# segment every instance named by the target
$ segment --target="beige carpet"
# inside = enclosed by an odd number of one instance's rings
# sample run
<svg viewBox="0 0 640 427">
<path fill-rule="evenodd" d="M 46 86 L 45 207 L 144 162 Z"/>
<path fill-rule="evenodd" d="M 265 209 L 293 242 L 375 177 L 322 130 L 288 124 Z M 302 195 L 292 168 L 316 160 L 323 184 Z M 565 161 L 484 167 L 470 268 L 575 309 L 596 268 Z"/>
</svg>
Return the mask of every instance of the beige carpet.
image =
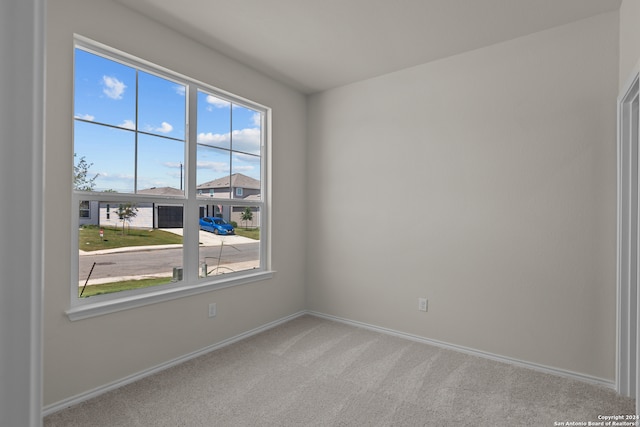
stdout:
<svg viewBox="0 0 640 427">
<path fill-rule="evenodd" d="M 303 316 L 278 327 L 49 416 L 44 421 L 45 427 L 98 426 L 331 426 L 554 426 L 554 422 L 581 422 L 598 421 L 598 415 L 634 414 L 634 400 L 617 396 L 613 390 L 492 361 L 310 316 Z"/>
</svg>

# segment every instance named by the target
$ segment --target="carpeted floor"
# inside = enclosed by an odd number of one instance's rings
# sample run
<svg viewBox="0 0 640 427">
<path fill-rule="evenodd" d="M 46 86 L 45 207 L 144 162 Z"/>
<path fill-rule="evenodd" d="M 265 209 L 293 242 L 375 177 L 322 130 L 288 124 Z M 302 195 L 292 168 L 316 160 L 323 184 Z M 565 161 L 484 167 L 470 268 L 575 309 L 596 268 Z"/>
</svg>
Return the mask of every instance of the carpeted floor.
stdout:
<svg viewBox="0 0 640 427">
<path fill-rule="evenodd" d="M 613 390 L 431 346 L 311 316 L 303 316 L 283 325 L 49 416 L 44 419 L 44 427 L 137 426 L 509 426 L 553 426 L 562 423 L 598 421 L 598 415 L 635 414 L 634 400 L 617 396 Z"/>
</svg>

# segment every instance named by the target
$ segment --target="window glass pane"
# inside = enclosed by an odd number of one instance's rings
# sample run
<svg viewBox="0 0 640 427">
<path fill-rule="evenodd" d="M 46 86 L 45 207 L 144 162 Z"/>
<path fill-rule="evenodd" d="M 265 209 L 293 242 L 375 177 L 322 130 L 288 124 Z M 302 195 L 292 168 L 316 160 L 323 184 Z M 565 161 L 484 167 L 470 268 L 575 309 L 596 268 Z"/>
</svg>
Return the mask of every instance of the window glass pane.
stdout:
<svg viewBox="0 0 640 427">
<path fill-rule="evenodd" d="M 184 164 L 185 143 L 180 141 L 143 134 L 139 134 L 138 139 L 138 150 L 137 191 L 141 193 L 163 195 L 182 195 L 184 186 Z M 156 192 L 149 192 L 148 189 L 156 189 Z M 164 189 L 164 193 L 159 190 Z"/>
<path fill-rule="evenodd" d="M 180 85 L 168 80 L 140 71 L 138 77 L 138 130 L 159 135 L 185 140 L 186 89 L 184 85 Z"/>
<path fill-rule="evenodd" d="M 230 149 L 231 103 L 214 96 L 205 92 L 198 91 L 198 102 L 197 121 L 198 125 L 197 134 L 197 143 L 220 148 Z"/>
<path fill-rule="evenodd" d="M 261 113 L 245 107 L 234 105 L 232 116 L 232 150 L 256 155 L 260 155 L 261 131 Z"/>
<path fill-rule="evenodd" d="M 132 129 L 135 125 L 135 73 L 135 69 L 122 64 L 85 51 L 81 49 L 75 49 L 75 103 L 74 116 L 79 119 Z"/>
<path fill-rule="evenodd" d="M 135 132 L 75 120 L 74 133 L 75 190 L 111 191 L 129 193 L 134 192 L 135 156 Z"/>
<path fill-rule="evenodd" d="M 243 187 L 246 189 L 240 194 L 236 194 L 236 198 L 246 198 L 250 196 L 256 199 L 260 199 L 260 182 L 261 176 L 260 163 L 261 138 L 262 126 L 262 113 L 245 107 L 234 105 L 232 117 L 232 148 L 233 152 L 232 163 L 232 176 L 236 177 L 234 181 L 239 181 L 235 186 L 236 188 Z"/>
<path fill-rule="evenodd" d="M 245 198 L 250 196 L 256 200 L 260 200 L 260 190 L 261 186 L 260 179 L 260 156 L 257 156 L 233 152 L 232 169 L 232 175 L 235 179 L 234 180 L 235 188 L 243 188 L 240 195 L 236 194 L 236 198 Z"/>
<path fill-rule="evenodd" d="M 91 200 L 87 202 L 99 213 L 94 220 L 81 226 L 79 233 L 79 271 L 78 296 L 84 298 L 91 296 L 171 283 L 180 280 L 183 256 L 182 239 L 183 204 L 162 204 L 143 202 L 120 202 Z M 167 245 L 160 249 L 158 245 Z"/>
<path fill-rule="evenodd" d="M 197 150 L 197 170 L 196 174 L 198 195 L 208 197 L 225 198 L 227 199 L 231 197 L 230 165 L 231 153 L 227 150 L 214 148 L 202 145 L 198 145 Z"/>
<path fill-rule="evenodd" d="M 260 268 L 260 211 L 258 207 L 247 207 L 220 205 L 200 205 L 199 235 L 200 251 L 199 262 L 199 277 L 216 276 Z"/>
</svg>

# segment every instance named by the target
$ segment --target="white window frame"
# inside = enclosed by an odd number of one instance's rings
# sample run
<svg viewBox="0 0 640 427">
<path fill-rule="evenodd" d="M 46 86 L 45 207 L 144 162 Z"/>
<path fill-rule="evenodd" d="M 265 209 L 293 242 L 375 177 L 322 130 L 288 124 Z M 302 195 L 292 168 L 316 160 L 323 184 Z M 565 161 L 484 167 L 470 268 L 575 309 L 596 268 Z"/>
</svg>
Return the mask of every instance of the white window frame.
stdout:
<svg viewBox="0 0 640 427">
<path fill-rule="evenodd" d="M 187 135 L 185 145 L 185 196 L 162 197 L 140 194 L 75 191 L 71 182 L 72 202 L 76 213 L 80 200 L 96 200 L 113 203 L 131 201 L 161 203 L 169 201 L 183 204 L 183 280 L 169 284 L 84 298 L 78 298 L 79 264 L 78 246 L 79 215 L 72 215 L 70 307 L 65 313 L 73 321 L 197 294 L 214 290 L 272 278 L 269 236 L 269 187 L 268 176 L 271 109 L 267 107 L 216 88 L 81 36 L 75 34 L 73 49 L 79 48 L 138 69 L 185 85 L 187 89 Z M 261 136 L 261 201 L 239 201 L 232 198 L 215 200 L 216 204 L 225 206 L 248 205 L 257 207 L 261 211 L 260 268 L 216 276 L 199 277 L 199 208 L 203 201 L 196 188 L 197 108 L 197 90 L 205 91 L 230 102 L 262 113 Z M 209 196 L 206 203 L 211 203 Z"/>
</svg>

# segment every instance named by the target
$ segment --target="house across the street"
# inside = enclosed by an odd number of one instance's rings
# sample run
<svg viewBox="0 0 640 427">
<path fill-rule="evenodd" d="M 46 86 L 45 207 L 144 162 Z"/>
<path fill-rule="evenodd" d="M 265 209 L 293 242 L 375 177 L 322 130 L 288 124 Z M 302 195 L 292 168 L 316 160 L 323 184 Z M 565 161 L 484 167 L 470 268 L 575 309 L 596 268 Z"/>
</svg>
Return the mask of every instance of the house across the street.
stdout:
<svg viewBox="0 0 640 427">
<path fill-rule="evenodd" d="M 160 203 L 138 203 L 134 206 L 137 208 L 136 215 L 127 221 L 127 226 L 135 228 L 183 228 L 183 204 L 178 202 L 174 203 L 168 201 Z M 197 192 L 199 196 L 224 199 L 247 200 L 260 199 L 260 181 L 242 174 L 234 174 L 205 183 L 197 186 Z M 122 220 L 119 214 L 121 203 L 115 202 L 81 201 L 79 209 L 80 225 L 116 226 L 122 226 Z M 199 212 L 200 217 L 209 216 L 217 216 L 229 221 L 234 221 L 240 225 L 245 225 L 242 216 L 245 206 L 229 206 L 210 203 L 201 206 Z M 146 189 L 139 190 L 137 194 L 160 196 L 181 196 L 185 193 L 181 190 L 171 187 L 154 187 Z M 252 208 L 252 220 L 245 224 L 252 227 L 260 227 L 260 213 L 256 208 Z"/>
<path fill-rule="evenodd" d="M 212 197 L 223 199 L 246 200 L 259 200 L 261 196 L 260 191 L 260 181 L 246 175 L 239 173 L 235 174 L 204 183 L 197 186 L 197 191 L 199 198 L 204 197 Z M 242 217 L 245 207 L 241 206 L 228 206 L 217 204 L 208 204 L 200 207 L 200 217 L 209 216 L 217 216 L 229 221 L 234 221 L 239 225 L 243 225 Z M 252 219 L 247 225 L 251 227 L 260 227 L 260 212 L 255 208 L 251 208 L 252 214 Z"/>
</svg>

